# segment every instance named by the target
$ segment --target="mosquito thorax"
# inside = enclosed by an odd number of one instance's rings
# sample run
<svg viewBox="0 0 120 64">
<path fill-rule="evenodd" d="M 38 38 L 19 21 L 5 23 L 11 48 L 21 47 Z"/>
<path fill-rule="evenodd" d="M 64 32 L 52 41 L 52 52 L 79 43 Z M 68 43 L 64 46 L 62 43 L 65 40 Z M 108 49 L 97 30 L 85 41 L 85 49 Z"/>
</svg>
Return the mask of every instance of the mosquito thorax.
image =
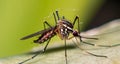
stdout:
<svg viewBox="0 0 120 64">
<path fill-rule="evenodd" d="M 63 19 L 62 22 L 63 20 L 63 24 L 64 24 L 68 27 L 73 28 L 73 24 L 71 23 L 67 20 Z"/>
</svg>

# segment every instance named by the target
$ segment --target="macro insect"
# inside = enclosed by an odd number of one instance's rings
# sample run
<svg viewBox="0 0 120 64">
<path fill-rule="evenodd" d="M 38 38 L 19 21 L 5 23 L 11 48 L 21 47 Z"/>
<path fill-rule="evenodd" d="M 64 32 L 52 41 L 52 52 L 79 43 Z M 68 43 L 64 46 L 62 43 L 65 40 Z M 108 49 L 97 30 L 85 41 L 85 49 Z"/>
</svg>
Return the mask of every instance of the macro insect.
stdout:
<svg viewBox="0 0 120 64">
<path fill-rule="evenodd" d="M 56 36 L 57 34 L 59 36 L 61 40 L 64 40 L 65 46 L 65 58 L 66 64 L 68 64 L 67 54 L 66 41 L 67 40 L 72 39 L 70 38 L 77 37 L 78 37 L 81 43 L 82 42 L 86 44 L 93 45 L 95 44 L 88 43 L 83 41 L 82 38 L 92 39 L 96 39 L 97 41 L 97 38 L 92 38 L 84 37 L 80 35 L 80 23 L 79 18 L 77 15 L 75 18 L 73 22 L 74 23 L 72 23 L 67 20 L 66 20 L 64 16 L 63 15 L 61 19 L 57 10 L 55 13 L 53 12 L 54 19 L 56 24 L 54 25 L 56 26 L 52 26 L 46 21 L 44 21 L 43 25 L 44 23 L 44 30 L 39 31 L 35 33 L 29 35 L 22 38 L 20 39 L 23 40 L 28 39 L 41 34 L 41 36 L 36 40 L 34 40 L 34 43 L 39 43 L 40 44 L 46 42 L 46 44 L 43 50 L 41 50 L 43 51 L 36 54 L 30 58 L 19 63 L 20 64 L 22 64 L 34 58 L 41 53 L 45 53 L 45 52 L 50 41 L 52 37 Z M 108 57 L 106 56 L 98 55 L 88 52 L 86 53 L 99 57 Z M 77 21 L 78 32 L 77 30 L 74 30 L 74 26 Z M 72 34 L 73 36 L 73 37 L 69 37 L 69 34 Z M 46 28 L 46 25 L 50 26 L 48 27 L 50 28 Z"/>
</svg>

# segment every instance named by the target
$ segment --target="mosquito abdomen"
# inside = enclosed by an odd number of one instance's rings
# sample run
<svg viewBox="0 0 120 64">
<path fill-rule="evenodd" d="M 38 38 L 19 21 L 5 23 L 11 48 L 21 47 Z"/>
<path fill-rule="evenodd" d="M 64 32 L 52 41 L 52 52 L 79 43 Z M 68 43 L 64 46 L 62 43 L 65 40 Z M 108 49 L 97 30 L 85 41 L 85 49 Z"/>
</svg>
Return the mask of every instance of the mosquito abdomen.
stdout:
<svg viewBox="0 0 120 64">
<path fill-rule="evenodd" d="M 51 38 L 57 34 L 52 30 L 49 31 L 44 33 L 36 40 L 34 40 L 34 43 L 41 43 L 39 44 L 43 43 Z"/>
</svg>

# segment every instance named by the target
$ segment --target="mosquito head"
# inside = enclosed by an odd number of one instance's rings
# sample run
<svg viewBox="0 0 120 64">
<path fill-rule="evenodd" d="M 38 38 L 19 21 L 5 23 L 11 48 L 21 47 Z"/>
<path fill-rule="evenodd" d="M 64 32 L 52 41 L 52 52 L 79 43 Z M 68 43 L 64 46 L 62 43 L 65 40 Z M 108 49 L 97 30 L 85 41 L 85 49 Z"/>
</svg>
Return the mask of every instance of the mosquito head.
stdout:
<svg viewBox="0 0 120 64">
<path fill-rule="evenodd" d="M 77 31 L 73 31 L 73 35 L 75 36 L 79 36 L 79 35 Z"/>
</svg>

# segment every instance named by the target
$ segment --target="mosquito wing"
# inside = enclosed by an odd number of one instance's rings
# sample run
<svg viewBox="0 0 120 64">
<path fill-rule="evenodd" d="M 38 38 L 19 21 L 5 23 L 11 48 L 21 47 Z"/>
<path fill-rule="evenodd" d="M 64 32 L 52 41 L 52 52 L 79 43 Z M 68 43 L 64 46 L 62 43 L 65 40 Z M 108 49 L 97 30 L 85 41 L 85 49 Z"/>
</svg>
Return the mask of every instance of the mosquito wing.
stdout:
<svg viewBox="0 0 120 64">
<path fill-rule="evenodd" d="M 44 34 L 43 33 L 50 30 L 50 28 L 47 29 L 43 30 L 42 30 L 34 33 L 21 38 L 20 40 L 24 40 L 30 38 L 31 38 L 40 34 Z"/>
</svg>

